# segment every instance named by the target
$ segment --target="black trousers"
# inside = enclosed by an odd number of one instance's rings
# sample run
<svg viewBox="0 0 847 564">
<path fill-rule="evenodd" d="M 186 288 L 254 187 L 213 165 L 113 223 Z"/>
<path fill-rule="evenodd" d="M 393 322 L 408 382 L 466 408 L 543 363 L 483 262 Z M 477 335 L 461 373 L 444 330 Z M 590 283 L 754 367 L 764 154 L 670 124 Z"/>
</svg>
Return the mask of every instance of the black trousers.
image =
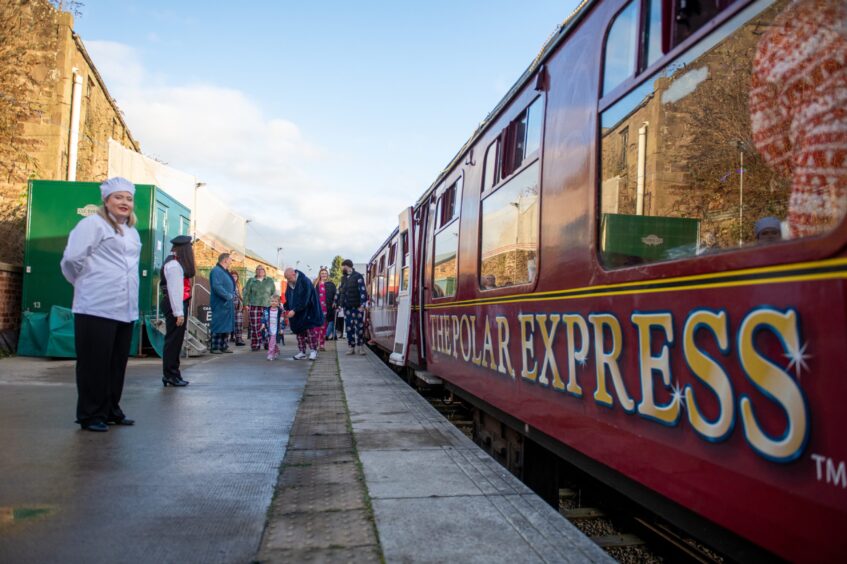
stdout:
<svg viewBox="0 0 847 564">
<path fill-rule="evenodd" d="M 79 423 L 85 425 L 97 422 L 124 419 L 124 414 L 119 405 L 123 389 L 134 324 L 85 314 L 75 314 L 74 319 L 76 352 L 77 356 L 76 375 L 78 398 L 76 415 Z"/>
<path fill-rule="evenodd" d="M 166 295 L 162 303 L 161 308 L 165 315 L 166 325 L 166 331 L 163 355 L 163 376 L 168 379 L 181 379 L 180 366 L 180 355 L 184 339 L 187 326 L 187 315 L 182 326 L 176 326 L 176 318 L 173 313 L 169 300 Z M 183 310 L 185 316 L 188 311 L 188 300 L 183 301 Z"/>
</svg>

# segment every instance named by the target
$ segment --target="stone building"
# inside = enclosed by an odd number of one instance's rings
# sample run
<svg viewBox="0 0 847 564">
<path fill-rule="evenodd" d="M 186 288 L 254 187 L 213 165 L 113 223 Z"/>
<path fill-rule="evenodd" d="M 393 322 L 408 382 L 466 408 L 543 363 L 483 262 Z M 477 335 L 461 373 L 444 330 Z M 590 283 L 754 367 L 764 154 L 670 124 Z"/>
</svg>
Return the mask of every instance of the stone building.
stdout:
<svg viewBox="0 0 847 564">
<path fill-rule="evenodd" d="M 107 176 L 110 138 L 138 152 L 139 144 L 132 136 L 117 105 L 108 92 L 81 39 L 73 32 L 73 15 L 56 10 L 48 0 L 3 0 L 0 4 L 0 262 L 9 264 L 2 276 L 10 278 L 8 288 L 20 288 L 20 270 L 15 267 L 23 262 L 26 211 L 27 183 L 28 179 L 99 181 Z M 4 288 L 0 309 L 0 333 L 17 330 L 20 296 L 9 295 Z"/>
</svg>

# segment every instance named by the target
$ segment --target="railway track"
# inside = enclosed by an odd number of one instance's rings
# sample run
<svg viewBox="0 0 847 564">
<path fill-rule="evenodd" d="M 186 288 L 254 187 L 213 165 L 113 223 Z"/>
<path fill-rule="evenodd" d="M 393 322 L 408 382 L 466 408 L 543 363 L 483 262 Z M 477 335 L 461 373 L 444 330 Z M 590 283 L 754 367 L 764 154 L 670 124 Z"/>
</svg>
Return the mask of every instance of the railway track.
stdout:
<svg viewBox="0 0 847 564">
<path fill-rule="evenodd" d="M 725 562 L 723 557 L 679 531 L 670 524 L 634 505 L 617 492 L 564 461 L 558 458 L 559 464 L 557 496 L 559 512 L 617 561 L 629 564 L 645 564 L 665 562 L 693 562 L 706 564 Z M 533 487 L 513 465 L 506 463 L 511 459 L 502 452 L 504 448 L 482 438 L 478 430 L 479 415 L 474 407 L 439 386 L 422 385 L 413 378 L 404 378 L 449 421 L 488 452 L 505 467 L 529 485 Z M 550 496 L 537 492 L 550 502 Z M 396 367 L 386 364 L 396 371 Z"/>
</svg>

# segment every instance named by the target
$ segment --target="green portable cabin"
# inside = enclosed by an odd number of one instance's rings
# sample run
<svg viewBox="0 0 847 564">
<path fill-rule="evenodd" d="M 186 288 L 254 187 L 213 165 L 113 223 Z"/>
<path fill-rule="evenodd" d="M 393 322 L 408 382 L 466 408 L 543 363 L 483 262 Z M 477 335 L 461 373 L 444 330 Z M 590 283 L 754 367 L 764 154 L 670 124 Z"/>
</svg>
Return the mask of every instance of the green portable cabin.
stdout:
<svg viewBox="0 0 847 564">
<path fill-rule="evenodd" d="M 81 219 L 95 213 L 101 203 L 99 183 L 32 180 L 28 188 L 28 206 L 22 301 L 23 318 L 18 354 L 32 356 L 74 357 L 72 316 L 70 310 L 73 298 L 73 288 L 64 278 L 60 269 L 60 262 L 70 232 Z M 136 185 L 135 211 L 138 221 L 136 226 L 142 241 L 140 264 L 139 307 L 140 321 L 137 325 L 130 354 L 140 354 L 143 341 L 144 321 L 157 315 L 158 289 L 161 267 L 170 249 L 170 239 L 178 235 L 190 233 L 190 210 L 155 185 Z"/>
</svg>

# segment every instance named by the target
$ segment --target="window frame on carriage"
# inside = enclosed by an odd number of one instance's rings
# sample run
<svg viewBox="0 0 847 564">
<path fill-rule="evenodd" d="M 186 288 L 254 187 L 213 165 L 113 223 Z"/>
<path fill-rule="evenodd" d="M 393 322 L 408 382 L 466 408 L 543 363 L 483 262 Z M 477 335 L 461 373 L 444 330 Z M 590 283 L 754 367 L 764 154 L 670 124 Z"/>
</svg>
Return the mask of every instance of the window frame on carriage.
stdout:
<svg viewBox="0 0 847 564">
<path fill-rule="evenodd" d="M 531 291 L 537 282 L 540 265 L 540 240 L 542 161 L 546 125 L 547 99 L 546 93 L 542 91 L 533 93 L 530 99 L 487 146 L 483 163 L 483 172 L 480 186 L 476 285 L 480 292 L 516 291 Z M 485 202 L 492 202 L 510 186 L 517 186 L 518 178 L 533 167 L 538 167 L 535 178 L 538 194 L 535 222 L 536 228 L 534 233 L 535 243 L 534 258 L 535 268 L 528 281 L 486 288 L 483 281 L 483 251 L 485 220 Z M 489 172 L 490 167 L 494 169 L 493 184 L 489 185 Z M 523 143 L 519 143 L 518 137 L 522 131 Z M 493 155 L 495 162 L 489 162 L 489 156 Z M 524 147 L 518 157 L 518 147 Z M 532 140 L 530 136 L 534 130 L 536 134 Z M 534 123 L 538 128 L 530 127 Z M 516 250 L 518 244 L 516 235 Z"/>
<path fill-rule="evenodd" d="M 594 210 L 594 253 L 600 267 L 612 279 L 651 278 L 673 272 L 711 272 L 717 269 L 753 267 L 777 263 L 786 263 L 817 259 L 838 253 L 847 237 L 847 215 L 828 230 L 814 235 L 788 239 L 773 243 L 766 247 L 750 244 L 722 248 L 710 253 L 689 255 L 647 262 L 636 265 L 614 266 L 605 264 L 601 241 L 603 193 L 602 117 L 604 113 L 627 101 L 676 62 L 695 52 L 710 41 L 718 45 L 733 32 L 778 2 L 778 0 L 719 0 L 720 6 L 710 20 L 705 20 L 702 25 L 683 37 L 677 37 L 673 26 L 679 6 L 658 0 L 632 0 L 623 3 L 607 25 L 601 44 L 601 63 L 599 71 L 595 153 L 596 173 Z M 634 72 L 618 83 L 609 87 L 605 84 L 606 70 L 606 48 L 618 17 L 633 5 L 637 6 L 637 44 L 634 52 L 637 57 Z M 663 17 L 658 28 L 662 33 L 661 54 L 654 58 L 646 56 L 651 37 L 646 28 L 650 25 L 648 6 L 660 5 L 663 10 Z M 740 19 L 747 10 L 756 11 L 747 19 Z M 740 23 L 736 29 L 731 27 L 736 17 Z"/>
<path fill-rule="evenodd" d="M 431 265 L 431 281 L 430 294 L 433 301 L 451 300 L 455 299 L 458 288 L 461 232 L 461 214 L 462 196 L 464 191 L 465 173 L 464 169 L 460 168 L 452 173 L 436 190 L 434 194 L 435 202 L 435 220 L 432 238 Z M 455 223 L 456 248 L 453 260 L 455 264 L 455 275 L 451 293 L 446 293 L 436 281 L 436 257 L 439 237 L 444 235 L 453 228 Z M 445 294 L 436 296 L 436 288 Z"/>
</svg>

